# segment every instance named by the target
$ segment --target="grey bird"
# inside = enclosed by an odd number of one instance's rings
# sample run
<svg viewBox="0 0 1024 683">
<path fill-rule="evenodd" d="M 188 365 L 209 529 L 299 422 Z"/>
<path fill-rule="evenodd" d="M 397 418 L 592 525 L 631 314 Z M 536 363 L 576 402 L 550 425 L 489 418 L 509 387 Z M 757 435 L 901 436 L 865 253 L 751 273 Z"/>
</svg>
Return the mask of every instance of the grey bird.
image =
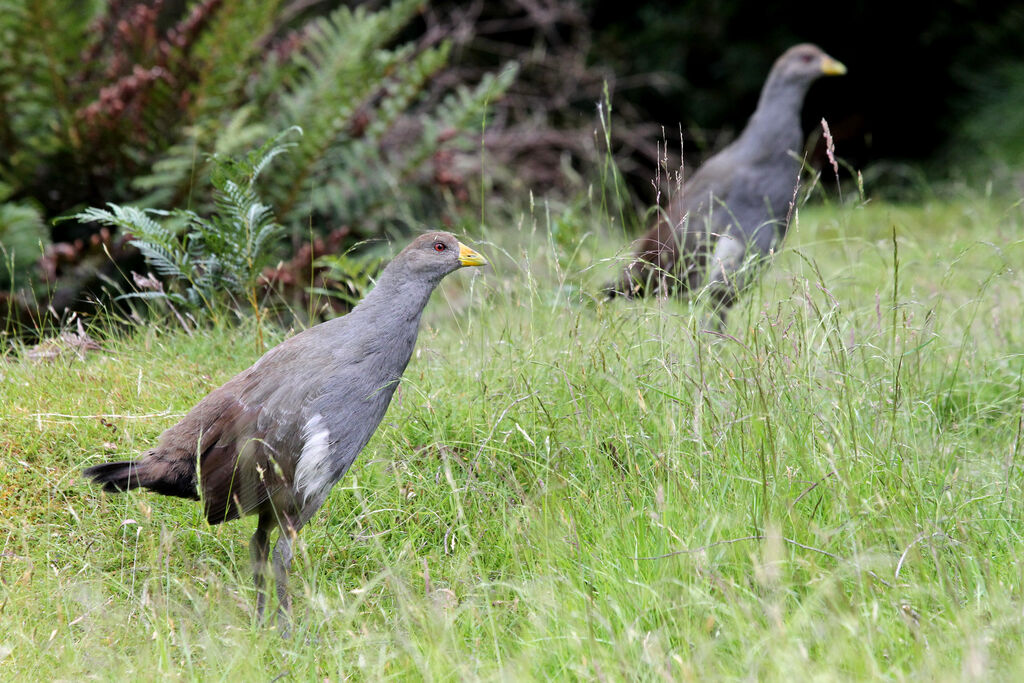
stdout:
<svg viewBox="0 0 1024 683">
<path fill-rule="evenodd" d="M 413 351 L 424 306 L 441 279 L 461 267 L 486 265 L 485 259 L 447 232 L 433 232 L 416 237 L 381 273 L 373 290 L 347 315 L 319 324 L 281 343 L 194 406 L 182 420 L 162 433 L 157 444 L 139 460 L 101 464 L 84 469 L 84 475 L 110 493 L 143 487 L 162 494 L 200 500 L 210 525 L 249 515 L 258 515 L 258 525 L 249 545 L 257 594 L 257 614 L 263 616 L 270 535 L 276 526 L 279 531 L 272 559 L 281 617 L 291 615 L 287 584 L 296 533 L 308 522 L 372 436 L 385 413 Z"/>
<path fill-rule="evenodd" d="M 739 138 L 705 162 L 681 188 L 655 226 L 636 242 L 632 260 L 618 279 L 604 287 L 607 297 L 639 297 L 650 293 L 686 296 L 707 288 L 714 317 L 713 327 L 724 328 L 727 311 L 758 271 L 757 265 L 783 241 L 801 166 L 798 154 L 804 143 L 800 115 L 805 95 L 811 84 L 822 75 L 845 75 L 846 67 L 812 44 L 799 44 L 787 50 L 776 61 L 762 89 L 757 107 Z"/>
</svg>

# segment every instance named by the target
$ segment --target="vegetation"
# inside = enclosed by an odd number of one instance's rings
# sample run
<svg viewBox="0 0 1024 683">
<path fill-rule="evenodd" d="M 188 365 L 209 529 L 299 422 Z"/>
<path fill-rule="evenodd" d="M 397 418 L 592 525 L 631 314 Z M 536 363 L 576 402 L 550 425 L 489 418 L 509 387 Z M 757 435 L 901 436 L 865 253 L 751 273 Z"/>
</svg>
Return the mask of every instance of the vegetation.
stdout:
<svg viewBox="0 0 1024 683">
<path fill-rule="evenodd" d="M 997 1 L 902 15 L 878 2 L 823 7 L 812 13 L 796 1 L 754 8 L 749 3 L 647 0 L 636 7 L 596 0 L 548 0 L 542 11 L 516 0 L 469 4 L 444 0 L 395 0 L 390 3 L 206 0 L 0 0 L 0 304 L 13 312 L 23 334 L 45 334 L 45 324 L 132 289 L 143 260 L 126 235 L 98 224 L 58 219 L 110 203 L 208 215 L 214 208 L 208 159 L 234 157 L 294 125 L 306 131 L 296 149 L 262 180 L 261 192 L 285 229 L 273 255 L 284 265 L 274 282 L 290 283 L 289 304 L 305 307 L 303 283 L 326 289 L 308 265 L 318 257 L 427 223 L 452 225 L 483 196 L 516 202 L 529 191 L 569 198 L 585 187 L 594 166 L 593 106 L 609 90 L 616 105 L 615 160 L 644 205 L 653 199 L 650 184 L 659 138 L 683 136 L 691 165 L 722 146 L 746 120 L 771 61 L 794 41 L 816 40 L 851 67 L 849 77 L 815 87 L 807 106 L 809 130 L 825 115 L 845 158 L 888 196 L 915 197 L 928 191 L 919 168 L 903 160 L 930 161 L 946 176 L 996 176 L 997 188 L 1015 187 L 1019 157 L 1019 64 L 1013 60 L 1024 20 L 1018 4 Z M 814 168 L 825 166 L 824 146 L 818 143 L 807 157 Z M 885 50 L 862 50 L 863 35 L 874 35 Z M 876 17 L 889 16 L 880 35 Z"/>
<path fill-rule="evenodd" d="M 422 8 L 422 0 L 398 0 L 377 10 L 344 7 L 298 15 L 279 0 L 195 2 L 186 13 L 181 3 L 47 0 L 0 0 L 0 182 L 0 202 L 11 201 L 51 219 L 109 203 L 209 212 L 216 204 L 209 180 L 211 156 L 233 157 L 295 125 L 304 130 L 294 149 L 261 183 L 290 239 L 279 251 L 287 257 L 312 236 L 344 229 L 350 243 L 442 218 L 446 192 L 464 191 L 449 155 L 474 143 L 462 134 L 482 128 L 488 103 L 497 100 L 516 76 L 514 61 L 472 83 L 436 81 L 449 59 L 450 43 L 443 39 L 401 43 L 399 35 Z M 19 288 L 27 286 L 28 265 L 43 256 L 51 282 L 85 259 L 99 276 L 69 282 L 69 297 L 37 287 L 45 302 L 78 305 L 84 292 L 96 295 L 104 285 L 124 288 L 134 251 L 119 255 L 117 231 L 101 231 L 94 222 L 60 221 L 50 235 L 40 233 L 38 220 L 8 218 L 12 209 L 0 203 L 0 235 L 8 251 L 18 250 L 12 276 Z M 52 241 L 68 245 L 61 251 L 39 251 Z M 119 268 L 108 268 L 112 255 Z"/>
<path fill-rule="evenodd" d="M 139 292 L 137 296 L 155 295 L 160 298 L 166 297 L 181 305 L 197 308 L 204 304 L 212 312 L 223 295 L 240 297 L 258 312 L 258 287 L 263 268 L 269 265 L 275 240 L 284 230 L 276 220 L 272 207 L 262 202 L 257 192 L 257 180 L 274 159 L 296 144 L 282 141 L 290 133 L 302 134 L 301 129 L 291 128 L 273 137 L 244 158 L 236 159 L 213 158 L 212 182 L 217 213 L 208 219 L 188 210 L 161 211 L 109 204 L 109 210 L 92 207 L 73 217 L 83 222 L 96 222 L 126 231 L 131 237 L 131 242 L 145 257 L 148 265 L 182 291 L 163 292 L 162 285 L 157 292 Z"/>
<path fill-rule="evenodd" d="M 23 274 L 33 265 L 33 255 L 41 252 L 44 232 L 43 220 L 38 210 L 29 203 L 9 202 L 4 201 L 11 195 L 9 187 L 0 182 L 0 254 L 5 262 L 0 270 L 0 288 L 9 289 L 15 284 L 15 276 Z"/>
<path fill-rule="evenodd" d="M 542 204 L 470 239 L 495 263 L 493 273 L 449 277 L 428 309 L 417 352 L 381 430 L 302 536 L 295 582 L 297 627 L 290 641 L 255 620 L 246 549 L 252 521 L 209 527 L 194 503 L 140 493 L 105 497 L 79 480 L 82 465 L 136 455 L 197 399 L 258 357 L 254 326 L 219 326 L 186 333 L 169 324 L 137 328 L 80 360 L 72 353 L 41 364 L 23 355 L 0 366 L 6 429 L 0 435 L 0 672 L 5 679 L 110 677 L 237 678 L 719 678 L 844 678 L 1011 679 L 1024 669 L 1024 573 L 1021 568 L 1023 339 L 1018 319 L 1024 292 L 1014 266 L 1024 261 L 1024 214 L 1016 203 L 961 194 L 958 199 L 908 208 L 881 204 L 805 207 L 773 270 L 735 312 L 727 336 L 699 333 L 701 310 L 669 301 L 599 304 L 586 296 L 615 269 L 619 229 L 586 208 Z"/>
</svg>

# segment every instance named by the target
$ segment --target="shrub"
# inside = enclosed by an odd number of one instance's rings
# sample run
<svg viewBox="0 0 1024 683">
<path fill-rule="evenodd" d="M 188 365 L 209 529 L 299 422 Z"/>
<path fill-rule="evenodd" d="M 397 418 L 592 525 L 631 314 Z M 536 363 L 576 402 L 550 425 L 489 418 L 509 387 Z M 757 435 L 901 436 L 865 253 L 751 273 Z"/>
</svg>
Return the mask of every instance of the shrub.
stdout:
<svg viewBox="0 0 1024 683">
<path fill-rule="evenodd" d="M 516 76 L 514 64 L 472 86 L 449 87 L 446 98 L 424 96 L 449 58 L 449 42 L 399 43 L 400 32 L 421 9 L 422 0 L 397 0 L 378 10 L 342 7 L 326 13 L 310 10 L 294 16 L 281 0 L 199 0 L 183 10 L 182 3 L 85 0 L 0 0 L 0 177 L 10 179 L 12 200 L 37 202 L 46 218 L 76 213 L 86 206 L 135 203 L 164 211 L 183 207 L 202 215 L 217 211 L 222 195 L 213 179 L 220 159 L 235 156 L 276 132 L 297 124 L 305 132 L 287 157 L 261 179 L 261 189 L 296 248 L 313 231 L 322 234 L 343 225 L 352 225 L 351 241 L 413 222 L 411 204 L 419 221 L 438 217 L 437 189 L 446 183 L 444 150 L 471 143 L 460 133 L 479 130 L 486 103 L 500 96 Z M 53 226 L 53 240 L 80 244 L 80 259 L 93 258 L 96 271 L 110 257 L 87 238 L 97 233 L 95 221 L 68 220 Z M 153 219 L 158 213 L 135 213 Z"/>
</svg>

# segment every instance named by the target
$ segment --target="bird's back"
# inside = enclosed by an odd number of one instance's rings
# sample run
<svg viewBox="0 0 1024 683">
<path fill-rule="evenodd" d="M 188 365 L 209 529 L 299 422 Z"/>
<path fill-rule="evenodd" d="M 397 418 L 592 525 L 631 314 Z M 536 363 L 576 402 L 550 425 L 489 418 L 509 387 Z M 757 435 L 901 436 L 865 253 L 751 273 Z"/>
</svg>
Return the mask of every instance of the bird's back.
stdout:
<svg viewBox="0 0 1024 683">
<path fill-rule="evenodd" d="M 762 226 L 785 217 L 800 166 L 792 156 L 792 150 L 801 138 L 799 127 L 794 124 L 791 134 L 766 141 L 752 140 L 745 134 L 707 160 L 683 186 L 668 208 L 668 218 L 677 231 L 698 233 L 715 236 L 728 230 L 759 247 L 763 244 Z"/>
</svg>

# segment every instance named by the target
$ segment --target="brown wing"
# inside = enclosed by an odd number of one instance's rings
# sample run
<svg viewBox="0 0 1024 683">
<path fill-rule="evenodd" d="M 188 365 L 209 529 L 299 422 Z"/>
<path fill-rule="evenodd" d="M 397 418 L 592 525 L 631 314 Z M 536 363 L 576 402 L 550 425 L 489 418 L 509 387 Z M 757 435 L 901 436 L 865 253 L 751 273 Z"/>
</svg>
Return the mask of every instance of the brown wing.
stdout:
<svg viewBox="0 0 1024 683">
<path fill-rule="evenodd" d="M 688 291 L 697 287 L 702 277 L 710 245 L 729 223 L 727 210 L 722 205 L 727 199 L 736 163 L 734 146 L 729 146 L 707 161 L 683 186 L 666 211 L 659 214 L 657 224 L 636 242 L 632 258 L 619 279 L 607 286 L 605 291 L 610 296 L 638 297 L 653 292 L 667 293 L 679 287 Z"/>
<path fill-rule="evenodd" d="M 187 473 L 193 498 L 197 489 L 201 491 L 205 514 L 211 524 L 220 523 L 254 512 L 277 492 L 287 487 L 294 473 L 294 454 L 281 452 L 282 434 L 269 432 L 261 425 L 260 415 L 265 409 L 263 404 L 245 401 L 238 394 L 245 395 L 242 375 L 213 392 L 196 405 L 185 418 L 162 434 L 158 446 L 148 453 L 144 461 L 150 479 L 181 480 L 183 476 L 171 476 L 176 472 Z M 153 483 L 146 483 L 149 488 L 160 491 Z M 282 422 L 289 424 L 288 416 L 282 416 Z"/>
</svg>

